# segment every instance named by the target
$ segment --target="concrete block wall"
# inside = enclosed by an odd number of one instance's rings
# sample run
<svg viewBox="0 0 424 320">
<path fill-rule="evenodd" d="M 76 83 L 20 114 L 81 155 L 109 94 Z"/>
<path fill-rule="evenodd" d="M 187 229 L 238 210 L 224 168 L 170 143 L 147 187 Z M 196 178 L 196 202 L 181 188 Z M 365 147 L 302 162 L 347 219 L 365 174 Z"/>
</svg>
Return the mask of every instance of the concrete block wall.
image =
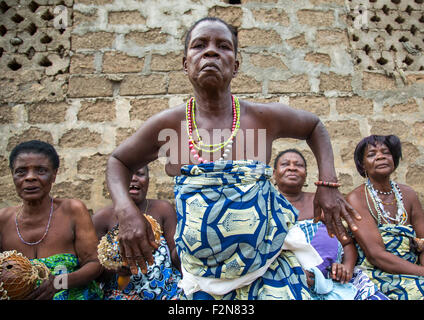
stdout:
<svg viewBox="0 0 424 320">
<path fill-rule="evenodd" d="M 105 181 L 105 163 L 113 149 L 140 126 L 152 114 L 186 101 L 192 93 L 190 84 L 182 72 L 183 39 L 187 29 L 199 18 L 210 15 L 220 17 L 238 28 L 241 69 L 232 86 L 233 92 L 241 98 L 259 101 L 278 101 L 316 113 L 321 117 L 331 135 L 339 179 L 343 185 L 342 192 L 347 193 L 364 180 L 357 174 L 353 161 L 353 150 L 361 138 L 370 134 L 397 134 L 403 143 L 404 157 L 394 176 L 396 181 L 414 186 L 424 202 L 424 75 L 421 51 L 423 26 L 424 5 L 415 0 L 388 1 L 376 0 L 363 3 L 355 0 L 242 0 L 240 4 L 231 4 L 227 1 L 167 0 L 72 0 L 65 1 L 45 0 L 0 0 L 0 207 L 20 202 L 14 194 L 7 158 L 15 143 L 32 138 L 44 139 L 54 144 L 61 156 L 61 167 L 52 193 L 57 196 L 79 197 L 94 211 L 110 203 Z M 148 196 L 173 200 L 172 179 L 166 176 L 158 160 L 151 164 L 151 183 Z M 288 147 L 296 147 L 305 153 L 308 163 L 308 190 L 313 192 L 317 171 L 313 155 L 304 141 L 288 139 L 274 142 L 273 155 Z M 407 45 L 400 43 L 398 32 L 409 32 Z M 381 65 L 377 60 L 384 56 L 387 62 Z M 402 23 L 395 22 L 398 16 L 405 18 Z M 394 26 L 390 34 L 386 29 L 389 24 Z"/>
</svg>

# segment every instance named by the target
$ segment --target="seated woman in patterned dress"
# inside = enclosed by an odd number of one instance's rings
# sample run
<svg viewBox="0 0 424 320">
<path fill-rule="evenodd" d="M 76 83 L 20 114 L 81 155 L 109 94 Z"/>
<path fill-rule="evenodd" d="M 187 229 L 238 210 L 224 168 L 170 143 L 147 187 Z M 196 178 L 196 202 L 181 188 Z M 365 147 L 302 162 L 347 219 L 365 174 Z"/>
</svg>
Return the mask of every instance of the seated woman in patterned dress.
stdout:
<svg viewBox="0 0 424 320">
<path fill-rule="evenodd" d="M 106 300 L 162 300 L 177 299 L 180 291 L 178 287 L 178 282 L 181 278 L 180 271 L 180 264 L 178 256 L 175 249 L 175 243 L 173 238 L 176 226 L 176 214 L 174 209 L 169 202 L 163 200 L 151 199 L 146 199 L 149 183 L 149 174 L 148 167 L 146 166 L 136 171 L 137 172 L 133 174 L 129 188 L 129 194 L 135 203 L 142 212 L 151 216 L 159 223 L 163 232 L 160 244 L 158 248 L 154 253 L 154 263 L 148 266 L 146 274 L 139 269 L 137 274 L 133 275 L 128 267 L 123 267 L 116 273 L 106 270 L 100 280 L 102 282 Z M 118 224 L 118 219 L 111 205 L 100 210 L 93 215 L 93 221 L 99 239 Z M 125 277 L 130 277 L 129 282 L 122 290 L 118 284 L 118 275 Z"/>
<path fill-rule="evenodd" d="M 424 235 L 424 212 L 416 192 L 409 186 L 397 183 L 390 178 L 398 166 L 402 155 L 401 148 L 401 143 L 398 137 L 393 135 L 372 135 L 360 141 L 356 147 L 354 154 L 356 167 L 360 175 L 366 179 L 364 184 L 359 186 L 347 195 L 347 201 L 362 215 L 362 220 L 358 222 L 359 227 L 353 234 L 358 246 L 359 259 L 358 263 L 378 286 L 383 293 L 393 300 L 412 300 L 423 299 L 424 281 L 424 253 L 420 244 Z"/>
<path fill-rule="evenodd" d="M 102 299 L 103 294 L 95 280 L 101 272 L 101 267 L 97 257 L 97 238 L 87 207 L 78 199 L 53 198 L 50 194 L 59 166 L 59 157 L 54 147 L 47 143 L 36 140 L 31 140 L 17 145 L 12 151 L 9 158 L 9 164 L 18 196 L 22 199 L 22 205 L 7 207 L 0 210 L 0 252 L 5 251 L 16 250 L 31 260 L 41 261 L 52 271 L 49 278 L 25 298 L 29 299 L 80 300 Z"/>
<path fill-rule="evenodd" d="M 302 153 L 296 149 L 287 149 L 278 154 L 274 162 L 274 178 L 278 189 L 291 204 L 299 210 L 297 223 L 305 233 L 307 239 L 322 257 L 323 262 L 315 268 L 313 268 L 313 272 L 306 271 L 308 278 L 308 284 L 311 289 L 312 297 L 319 300 L 334 299 L 353 299 L 357 300 L 372 299 L 386 299 L 370 281 L 359 269 L 354 269 L 358 254 L 352 239 L 341 242 L 336 238 L 331 238 L 328 234 L 326 226 L 321 222 L 316 223 L 313 221 L 314 215 L 314 209 L 313 200 L 316 193 L 303 191 L 307 175 L 307 163 Z M 326 284 L 324 290 L 315 285 L 319 279 Z M 327 280 L 322 281 L 325 277 Z"/>
</svg>

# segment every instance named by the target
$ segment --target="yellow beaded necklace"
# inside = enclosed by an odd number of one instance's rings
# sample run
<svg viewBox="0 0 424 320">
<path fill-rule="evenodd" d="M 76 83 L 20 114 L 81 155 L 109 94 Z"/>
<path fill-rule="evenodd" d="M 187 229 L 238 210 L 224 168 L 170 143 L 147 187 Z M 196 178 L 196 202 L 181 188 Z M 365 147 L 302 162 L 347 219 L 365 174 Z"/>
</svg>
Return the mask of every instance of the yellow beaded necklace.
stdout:
<svg viewBox="0 0 424 320">
<path fill-rule="evenodd" d="M 189 140 L 189 145 L 190 151 L 193 155 L 194 159 L 202 163 L 207 163 L 208 161 L 199 156 L 197 150 L 199 150 L 203 152 L 212 153 L 222 149 L 228 146 L 224 151 L 224 153 L 220 159 L 221 160 L 225 159 L 230 153 L 234 138 L 239 130 L 240 124 L 240 106 L 238 98 L 232 95 L 233 120 L 231 134 L 229 138 L 225 141 L 220 143 L 214 144 L 205 144 L 201 139 L 199 134 L 197 125 L 195 119 L 195 101 L 194 97 L 188 100 L 186 104 L 186 117 L 187 129 Z M 196 142 L 193 137 L 193 128 L 194 126 L 197 138 L 198 136 L 200 141 Z"/>
</svg>

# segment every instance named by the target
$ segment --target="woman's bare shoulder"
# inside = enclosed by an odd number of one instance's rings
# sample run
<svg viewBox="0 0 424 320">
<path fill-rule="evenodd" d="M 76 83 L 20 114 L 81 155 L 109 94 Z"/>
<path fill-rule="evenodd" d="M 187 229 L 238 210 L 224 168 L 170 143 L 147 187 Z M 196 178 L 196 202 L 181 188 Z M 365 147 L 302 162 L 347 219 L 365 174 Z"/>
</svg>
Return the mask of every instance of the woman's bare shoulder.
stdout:
<svg viewBox="0 0 424 320">
<path fill-rule="evenodd" d="M 12 206 L 10 207 L 1 208 L 0 210 L 0 226 L 7 221 L 19 210 L 19 206 Z"/>
<path fill-rule="evenodd" d="M 83 201 L 79 199 L 75 198 L 55 198 L 54 201 L 54 205 L 57 207 L 54 209 L 58 210 L 58 209 L 63 212 L 63 213 L 68 215 L 77 216 L 89 214 L 87 207 Z"/>
<path fill-rule="evenodd" d="M 149 199 L 150 204 L 152 212 L 152 213 L 165 217 L 169 215 L 174 215 L 176 214 L 174 208 L 170 202 L 166 200 L 156 199 Z"/>
<path fill-rule="evenodd" d="M 365 185 L 361 184 L 351 191 L 346 195 L 346 199 L 349 201 L 350 200 L 358 200 L 358 199 L 363 197 L 364 193 L 364 186 Z"/>
<path fill-rule="evenodd" d="M 240 100 L 240 104 L 242 108 L 244 108 L 247 112 L 251 113 L 262 114 L 272 112 L 280 112 L 282 111 L 291 109 L 291 107 L 283 103 L 277 102 L 260 102 L 244 100 Z"/>
<path fill-rule="evenodd" d="M 155 114 L 150 118 L 157 121 L 160 120 L 169 120 L 173 121 L 177 120 L 181 120 L 185 119 L 186 109 L 185 104 L 179 104 L 181 105 L 174 106 L 167 109 L 165 109 Z"/>
<path fill-rule="evenodd" d="M 411 195 L 417 195 L 417 192 L 410 186 L 405 184 L 397 183 L 397 184 L 401 190 L 402 193 L 407 193 Z"/>
</svg>

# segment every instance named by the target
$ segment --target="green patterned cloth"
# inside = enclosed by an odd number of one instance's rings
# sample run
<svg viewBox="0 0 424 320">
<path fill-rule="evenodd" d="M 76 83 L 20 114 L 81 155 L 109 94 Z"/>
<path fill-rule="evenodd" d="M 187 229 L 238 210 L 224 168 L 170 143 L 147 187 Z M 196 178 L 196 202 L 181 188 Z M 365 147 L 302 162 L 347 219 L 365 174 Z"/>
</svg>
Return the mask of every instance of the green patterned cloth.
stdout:
<svg viewBox="0 0 424 320">
<path fill-rule="evenodd" d="M 358 252 L 358 258 L 357 265 L 361 266 L 370 279 L 374 282 L 383 293 L 391 299 L 396 300 L 422 300 L 424 297 L 424 277 L 404 274 L 392 274 L 382 271 L 371 264 L 367 259 L 362 249 L 357 244 Z M 415 264 L 419 263 L 417 254 L 411 249 L 410 242 L 416 235 L 411 225 L 380 224 L 378 227 L 387 251 L 403 259 Z"/>
<path fill-rule="evenodd" d="M 79 269 L 80 267 L 78 259 L 74 254 L 67 253 L 63 254 L 58 254 L 45 258 L 32 259 L 36 261 L 42 262 L 48 267 L 52 274 L 56 276 L 62 274 L 71 273 Z M 103 300 L 103 292 L 95 281 L 93 279 L 87 286 L 62 290 L 58 292 L 54 295 L 53 300 Z M 58 285 L 65 284 L 64 281 L 58 281 Z"/>
</svg>

